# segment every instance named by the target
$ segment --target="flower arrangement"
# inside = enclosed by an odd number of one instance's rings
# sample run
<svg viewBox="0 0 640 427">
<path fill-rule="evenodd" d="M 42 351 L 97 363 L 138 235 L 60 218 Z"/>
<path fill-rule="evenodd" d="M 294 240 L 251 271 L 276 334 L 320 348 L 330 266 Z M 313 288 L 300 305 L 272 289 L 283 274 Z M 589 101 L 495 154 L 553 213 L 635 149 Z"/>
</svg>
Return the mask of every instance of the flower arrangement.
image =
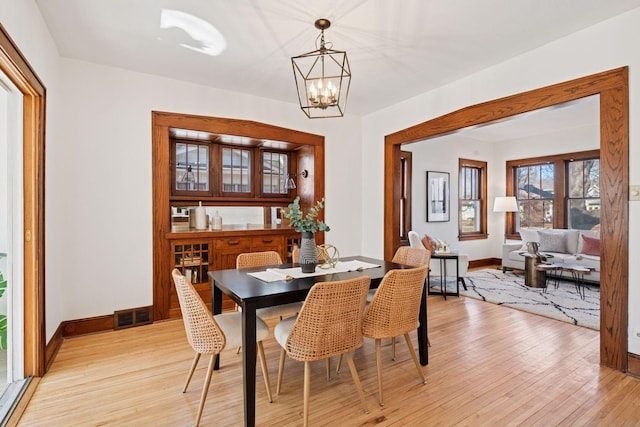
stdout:
<svg viewBox="0 0 640 427">
<path fill-rule="evenodd" d="M 308 232 L 315 233 L 318 231 L 330 231 L 330 227 L 323 221 L 316 218 L 324 206 L 324 197 L 315 204 L 305 215 L 300 206 L 300 198 L 298 195 L 292 203 L 288 205 L 288 209 L 282 209 L 282 215 L 290 220 L 290 226 L 295 228 L 296 231 L 301 232 Z"/>
</svg>

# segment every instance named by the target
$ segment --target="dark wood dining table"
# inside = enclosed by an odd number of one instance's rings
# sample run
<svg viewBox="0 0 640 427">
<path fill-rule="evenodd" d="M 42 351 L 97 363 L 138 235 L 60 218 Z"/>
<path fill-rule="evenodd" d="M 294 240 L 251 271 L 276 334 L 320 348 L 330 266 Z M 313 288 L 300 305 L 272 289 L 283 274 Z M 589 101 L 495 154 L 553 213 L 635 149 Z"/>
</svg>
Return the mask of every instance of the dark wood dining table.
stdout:
<svg viewBox="0 0 640 427">
<path fill-rule="evenodd" d="M 281 281 L 267 282 L 257 279 L 247 273 L 264 271 L 267 267 L 240 269 L 216 270 L 208 272 L 212 285 L 213 300 L 212 304 L 213 314 L 219 314 L 222 310 L 222 293 L 226 295 L 242 308 L 243 350 L 243 373 L 244 419 L 246 426 L 255 426 L 256 358 L 257 351 L 256 340 L 256 309 L 304 300 L 311 287 L 319 282 L 344 280 L 365 275 L 371 277 L 371 288 L 377 288 L 387 271 L 394 269 L 404 269 L 413 267 L 366 257 L 356 256 L 341 258 L 341 261 L 358 260 L 381 266 L 357 271 L 327 274 Z M 428 365 L 427 321 L 426 288 L 422 297 L 420 312 L 420 325 L 418 332 L 419 358 L 422 365 Z M 279 266 L 271 266 L 271 268 L 289 268 L 298 264 L 284 264 Z"/>
</svg>

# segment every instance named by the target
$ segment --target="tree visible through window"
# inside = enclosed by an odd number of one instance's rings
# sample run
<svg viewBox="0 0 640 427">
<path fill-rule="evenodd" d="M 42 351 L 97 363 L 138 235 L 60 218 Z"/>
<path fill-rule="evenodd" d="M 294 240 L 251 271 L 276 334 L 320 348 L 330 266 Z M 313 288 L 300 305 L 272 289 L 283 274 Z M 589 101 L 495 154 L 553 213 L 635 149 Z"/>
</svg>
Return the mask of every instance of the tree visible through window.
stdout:
<svg viewBox="0 0 640 427">
<path fill-rule="evenodd" d="M 517 180 L 517 191 L 516 196 L 519 206 L 519 221 L 520 227 L 527 228 L 531 227 L 542 228 L 553 228 L 554 182 L 554 164 L 550 164 L 532 165 L 528 166 L 518 167 L 516 172 Z"/>
<path fill-rule="evenodd" d="M 569 161 L 567 165 L 568 189 L 568 228 L 589 230 L 600 224 L 600 192 L 599 187 L 600 165 L 599 159 L 590 159 L 588 160 L 579 160 Z"/>
<path fill-rule="evenodd" d="M 599 179 L 600 173 L 599 150 L 588 151 L 508 161 L 507 166 L 508 171 L 507 194 L 513 194 L 517 198 L 519 210 L 514 221 L 509 221 L 507 227 L 507 237 L 516 238 L 519 228 L 565 228 L 591 230 L 600 227 L 600 202 Z"/>
</svg>

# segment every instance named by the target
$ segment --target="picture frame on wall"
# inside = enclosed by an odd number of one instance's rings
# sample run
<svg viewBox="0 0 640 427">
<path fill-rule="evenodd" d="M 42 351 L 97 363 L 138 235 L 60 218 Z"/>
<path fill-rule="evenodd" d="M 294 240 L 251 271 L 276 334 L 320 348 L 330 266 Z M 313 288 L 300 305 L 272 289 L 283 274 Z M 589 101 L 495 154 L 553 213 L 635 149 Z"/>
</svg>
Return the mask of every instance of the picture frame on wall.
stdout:
<svg viewBox="0 0 640 427">
<path fill-rule="evenodd" d="M 450 185 L 449 178 L 450 174 L 446 172 L 427 171 L 426 178 L 427 222 L 445 222 L 450 220 Z"/>
</svg>

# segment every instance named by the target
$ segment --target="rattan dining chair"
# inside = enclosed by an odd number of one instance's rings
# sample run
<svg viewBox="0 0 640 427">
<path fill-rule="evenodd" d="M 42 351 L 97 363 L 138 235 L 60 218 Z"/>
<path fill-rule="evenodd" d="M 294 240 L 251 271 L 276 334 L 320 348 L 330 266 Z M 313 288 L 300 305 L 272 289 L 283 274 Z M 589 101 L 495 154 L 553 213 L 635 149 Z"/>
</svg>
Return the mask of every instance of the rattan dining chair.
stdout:
<svg viewBox="0 0 640 427">
<path fill-rule="evenodd" d="M 326 359 L 339 355 L 345 354 L 357 390 L 365 413 L 368 411 L 357 371 L 350 353 L 363 345 L 362 326 L 362 315 L 366 300 L 367 291 L 370 285 L 370 279 L 367 275 L 348 280 L 316 283 L 311 289 L 298 316 L 280 321 L 276 326 L 274 332 L 275 338 L 282 348 L 280 359 L 276 393 L 280 394 L 286 355 L 295 360 L 304 362 L 304 375 L 303 410 L 304 426 L 308 425 L 310 386 L 310 362 Z"/>
<path fill-rule="evenodd" d="M 264 251 L 260 252 L 252 252 L 239 254 L 236 259 L 236 269 L 256 267 L 264 267 L 278 265 L 283 263 L 279 253 L 275 251 Z M 285 317 L 294 315 L 298 313 L 302 306 L 301 301 L 256 309 L 256 315 L 262 319 L 278 318 L 282 319 Z"/>
<path fill-rule="evenodd" d="M 431 253 L 424 249 L 414 248 L 407 246 L 401 246 L 396 251 L 392 260 L 393 263 L 411 266 L 415 267 L 425 265 L 429 265 L 430 261 Z M 367 296 L 367 302 L 370 303 L 377 289 L 371 289 Z"/>
<path fill-rule="evenodd" d="M 197 412 L 195 425 L 198 426 L 201 418 L 217 356 L 227 347 L 236 347 L 242 344 L 242 314 L 237 312 L 225 313 L 213 316 L 192 285 L 178 269 L 173 269 L 172 275 L 180 305 L 188 342 L 196 353 L 189 371 L 182 393 L 185 393 L 202 354 L 207 354 L 211 355 Z M 264 321 L 256 319 L 256 330 L 257 348 L 269 402 L 272 402 L 272 398 L 267 366 L 262 341 L 268 337 L 269 333 L 268 327 Z"/>
<path fill-rule="evenodd" d="M 430 266 L 431 253 L 423 248 L 414 248 L 407 246 L 401 246 L 396 251 L 392 260 L 393 264 L 394 263 L 416 267 L 424 265 Z M 396 361 L 396 352 L 395 346 L 396 342 L 395 337 L 391 340 L 392 346 L 392 360 Z M 370 303 L 377 289 L 371 289 L 367 296 L 367 302 Z M 430 347 L 430 342 L 427 343 Z"/>
<path fill-rule="evenodd" d="M 404 335 L 410 353 L 423 383 L 427 383 L 409 336 L 409 332 L 417 329 L 419 325 L 419 312 L 428 266 L 424 265 L 413 269 L 391 270 L 385 275 L 372 300 L 365 310 L 363 324 L 363 335 L 375 340 L 377 374 L 378 380 L 379 402 L 383 407 L 382 376 L 381 339 Z"/>
</svg>

